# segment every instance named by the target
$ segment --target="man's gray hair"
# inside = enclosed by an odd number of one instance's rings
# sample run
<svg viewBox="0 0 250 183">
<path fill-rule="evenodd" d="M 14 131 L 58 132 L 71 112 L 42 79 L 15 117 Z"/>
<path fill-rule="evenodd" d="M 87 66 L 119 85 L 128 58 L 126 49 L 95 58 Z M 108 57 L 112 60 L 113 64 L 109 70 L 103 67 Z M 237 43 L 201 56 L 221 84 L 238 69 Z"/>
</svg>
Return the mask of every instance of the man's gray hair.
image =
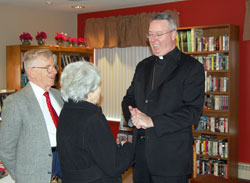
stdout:
<svg viewBox="0 0 250 183">
<path fill-rule="evenodd" d="M 62 97 L 66 102 L 70 99 L 77 103 L 77 102 L 82 101 L 87 99 L 87 95 L 89 92 L 93 92 L 97 89 L 99 84 L 100 84 L 100 70 L 91 63 L 90 62 L 82 61 L 77 61 L 79 62 L 72 63 L 67 65 L 64 69 L 61 75 L 60 83 L 61 87 L 61 93 Z"/>
<path fill-rule="evenodd" d="M 154 17 L 152 18 L 150 22 L 154 21 L 155 20 L 167 20 L 169 23 L 169 31 L 177 30 L 177 26 L 176 21 L 173 17 L 172 15 L 165 13 L 160 13 L 158 14 Z"/>
<path fill-rule="evenodd" d="M 24 63 L 24 68 L 26 72 L 28 68 L 32 67 L 37 66 L 37 64 L 40 60 L 41 59 L 46 59 L 46 60 L 50 58 L 51 56 L 56 64 L 56 60 L 53 58 L 53 54 L 50 50 L 46 49 L 33 49 L 31 50 L 30 50 L 24 53 L 23 61 Z"/>
</svg>

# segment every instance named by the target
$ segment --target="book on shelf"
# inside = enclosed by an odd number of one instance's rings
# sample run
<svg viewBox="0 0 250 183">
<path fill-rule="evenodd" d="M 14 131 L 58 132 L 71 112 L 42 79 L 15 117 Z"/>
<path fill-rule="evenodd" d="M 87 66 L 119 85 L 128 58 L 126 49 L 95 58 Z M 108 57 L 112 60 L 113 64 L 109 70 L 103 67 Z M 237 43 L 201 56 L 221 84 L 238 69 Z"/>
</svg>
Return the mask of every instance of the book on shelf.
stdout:
<svg viewBox="0 0 250 183">
<path fill-rule="evenodd" d="M 61 57 L 62 62 L 61 65 L 62 68 L 66 67 L 66 65 L 67 65 L 74 62 L 81 61 L 89 61 L 89 58 L 87 57 L 75 55 L 69 55 L 63 54 Z"/>
<path fill-rule="evenodd" d="M 205 96 L 204 109 L 211 110 L 228 110 L 228 95 L 212 95 L 206 94 Z"/>
<path fill-rule="evenodd" d="M 206 131 L 215 132 L 224 133 L 228 133 L 228 119 L 227 117 L 217 116 L 201 116 L 199 121 L 198 123 L 194 125 L 194 129 L 200 131 Z"/>
<path fill-rule="evenodd" d="M 182 52 L 187 52 L 188 50 L 188 42 L 187 35 L 187 31 L 180 31 L 180 47 Z"/>
<path fill-rule="evenodd" d="M 213 156 L 216 158 L 220 157 L 221 158 L 228 158 L 228 140 L 226 139 L 222 139 L 222 140 L 207 136 L 205 137 L 201 135 L 202 136 L 197 136 L 194 138 L 195 140 L 196 154 L 209 156 Z"/>
<path fill-rule="evenodd" d="M 210 175 L 219 176 L 224 178 L 228 178 L 228 172 L 227 174 L 228 166 L 227 161 L 214 159 L 202 158 L 197 158 L 197 174 L 205 175 L 209 174 Z"/>
<path fill-rule="evenodd" d="M 192 53 L 193 52 L 197 51 L 197 38 L 199 37 L 203 37 L 203 30 L 198 28 L 192 28 L 190 32 L 191 49 Z"/>
<path fill-rule="evenodd" d="M 192 51 L 191 38 L 191 31 L 189 30 L 186 32 L 187 36 L 187 51 L 190 52 Z"/>
<path fill-rule="evenodd" d="M 228 61 L 229 57 L 228 54 L 220 53 L 215 53 L 217 54 L 200 55 L 191 55 L 195 58 L 201 63 L 203 64 L 205 70 L 207 71 L 224 70 L 228 70 Z"/>
<path fill-rule="evenodd" d="M 127 131 L 123 131 L 119 133 L 118 132 L 116 140 L 117 144 L 120 144 L 122 140 L 123 141 L 132 143 L 132 134 Z"/>
<path fill-rule="evenodd" d="M 217 92 L 227 92 L 228 90 L 228 77 L 217 77 L 210 74 L 211 75 L 206 76 L 205 81 L 205 85 L 206 91 Z"/>
<path fill-rule="evenodd" d="M 23 88 L 26 84 L 27 84 L 29 80 L 28 81 L 28 77 L 26 73 L 27 72 L 23 72 L 22 74 L 21 72 L 21 84 Z"/>
<path fill-rule="evenodd" d="M 179 50 L 181 50 L 180 45 L 180 32 L 178 31 L 176 35 L 176 45 Z"/>
</svg>

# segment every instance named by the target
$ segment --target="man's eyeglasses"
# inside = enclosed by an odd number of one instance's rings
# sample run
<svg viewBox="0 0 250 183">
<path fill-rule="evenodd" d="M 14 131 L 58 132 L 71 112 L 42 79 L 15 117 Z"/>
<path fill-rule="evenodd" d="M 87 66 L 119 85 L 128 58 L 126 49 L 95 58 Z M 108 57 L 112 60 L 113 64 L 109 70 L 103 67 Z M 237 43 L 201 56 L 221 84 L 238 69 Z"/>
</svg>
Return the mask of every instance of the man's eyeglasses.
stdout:
<svg viewBox="0 0 250 183">
<path fill-rule="evenodd" d="M 169 33 L 173 31 L 174 30 L 163 33 L 149 34 L 148 34 L 145 36 L 149 39 L 153 38 L 153 37 L 158 39 L 162 38 L 162 36 Z"/>
<path fill-rule="evenodd" d="M 57 72 L 59 70 L 59 66 L 57 65 L 53 66 L 49 66 L 43 67 L 31 67 L 34 68 L 45 69 L 48 71 L 46 72 L 50 72 L 49 73 L 54 71 L 54 68 Z"/>
</svg>

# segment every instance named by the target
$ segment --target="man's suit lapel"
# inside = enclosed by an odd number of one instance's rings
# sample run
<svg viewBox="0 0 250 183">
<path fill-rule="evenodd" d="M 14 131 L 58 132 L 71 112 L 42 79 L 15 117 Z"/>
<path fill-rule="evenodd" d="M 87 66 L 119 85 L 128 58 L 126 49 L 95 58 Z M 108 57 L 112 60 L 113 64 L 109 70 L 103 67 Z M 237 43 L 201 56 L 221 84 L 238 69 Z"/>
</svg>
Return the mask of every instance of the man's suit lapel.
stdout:
<svg viewBox="0 0 250 183">
<path fill-rule="evenodd" d="M 30 84 L 29 83 L 25 86 L 24 91 L 27 99 L 27 103 L 31 106 L 32 106 L 32 111 L 29 111 L 30 114 L 31 112 L 37 116 L 37 118 L 35 118 L 40 120 L 32 120 L 32 123 L 36 124 L 34 126 L 34 127 L 42 129 L 40 134 L 37 134 L 41 136 L 41 140 L 44 144 L 45 139 L 47 139 L 46 141 L 50 148 L 50 142 L 49 137 L 45 120 L 41 109 L 38 101 L 36 97 Z"/>
</svg>

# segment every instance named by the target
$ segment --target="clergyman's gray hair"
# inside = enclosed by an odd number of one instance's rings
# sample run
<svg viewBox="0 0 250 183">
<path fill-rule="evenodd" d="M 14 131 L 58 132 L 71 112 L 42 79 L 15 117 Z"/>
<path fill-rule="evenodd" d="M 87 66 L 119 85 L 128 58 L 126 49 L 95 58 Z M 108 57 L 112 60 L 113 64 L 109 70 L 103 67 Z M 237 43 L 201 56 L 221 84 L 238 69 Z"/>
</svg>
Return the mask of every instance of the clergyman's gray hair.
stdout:
<svg viewBox="0 0 250 183">
<path fill-rule="evenodd" d="M 37 66 L 37 64 L 39 61 L 44 59 L 47 60 L 48 60 L 51 56 L 56 64 L 56 62 L 54 58 L 53 59 L 53 54 L 50 50 L 46 49 L 34 49 L 30 50 L 24 53 L 23 61 L 24 63 L 24 68 L 26 72 L 28 68 Z"/>
<path fill-rule="evenodd" d="M 158 14 L 154 17 L 152 18 L 150 22 L 154 21 L 155 20 L 167 20 L 169 23 L 169 31 L 172 31 L 177 29 L 177 26 L 176 21 L 173 17 L 172 15 L 165 13 L 160 13 Z"/>
<path fill-rule="evenodd" d="M 60 83 L 61 87 L 61 93 L 62 97 L 66 102 L 70 99 L 74 101 L 76 103 L 87 99 L 87 95 L 89 92 L 93 92 L 97 89 L 101 79 L 100 76 L 100 70 L 91 63 L 90 62 L 82 61 L 77 61 L 79 62 L 72 63 L 67 65 L 64 69 L 61 75 Z"/>
</svg>

